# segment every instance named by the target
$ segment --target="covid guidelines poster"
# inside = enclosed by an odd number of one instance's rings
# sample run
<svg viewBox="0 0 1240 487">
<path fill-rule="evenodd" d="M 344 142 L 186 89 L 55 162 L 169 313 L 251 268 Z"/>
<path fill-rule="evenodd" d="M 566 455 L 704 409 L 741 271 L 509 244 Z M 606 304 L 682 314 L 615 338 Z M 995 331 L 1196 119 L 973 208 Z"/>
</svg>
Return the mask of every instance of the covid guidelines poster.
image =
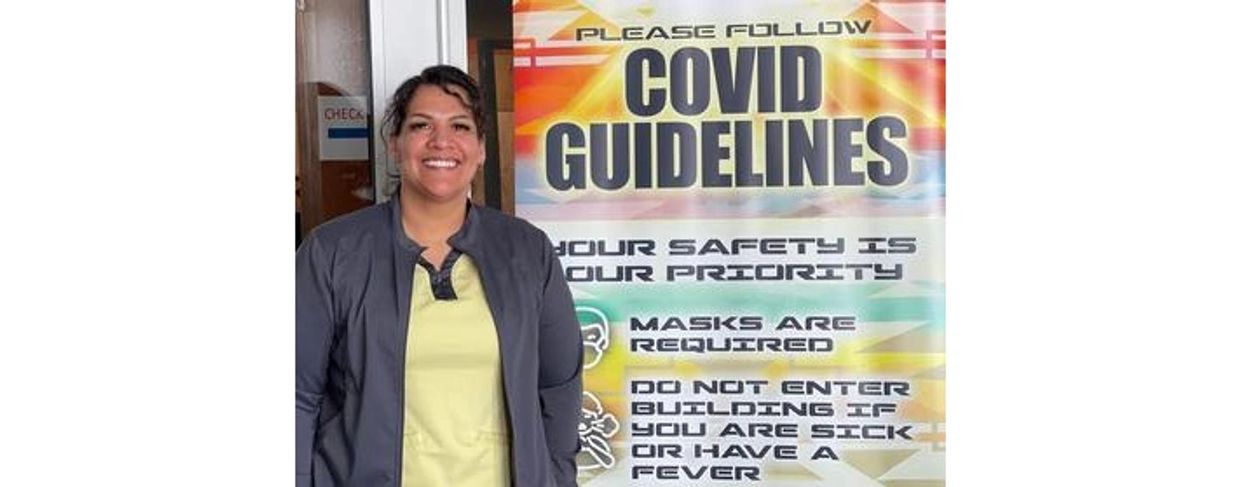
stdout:
<svg viewBox="0 0 1240 487">
<path fill-rule="evenodd" d="M 564 265 L 586 344 L 579 480 L 585 486 L 634 485 L 943 486 L 946 448 L 944 314 L 944 79 L 946 39 L 944 2 L 903 1 L 517 1 L 514 5 L 516 212 L 548 232 Z"/>
</svg>

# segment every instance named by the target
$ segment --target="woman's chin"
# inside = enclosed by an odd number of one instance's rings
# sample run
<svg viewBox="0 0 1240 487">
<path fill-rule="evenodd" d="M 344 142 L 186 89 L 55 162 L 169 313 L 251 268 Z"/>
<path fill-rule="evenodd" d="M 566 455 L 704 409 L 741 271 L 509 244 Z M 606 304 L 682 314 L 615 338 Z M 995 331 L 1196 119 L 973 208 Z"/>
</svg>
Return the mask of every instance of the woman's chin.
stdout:
<svg viewBox="0 0 1240 487">
<path fill-rule="evenodd" d="M 448 203 L 459 202 L 465 200 L 468 192 L 459 188 L 451 187 L 438 187 L 433 185 L 431 186 L 415 186 L 411 187 L 413 195 L 417 199 L 428 202 L 441 203 Z"/>
</svg>

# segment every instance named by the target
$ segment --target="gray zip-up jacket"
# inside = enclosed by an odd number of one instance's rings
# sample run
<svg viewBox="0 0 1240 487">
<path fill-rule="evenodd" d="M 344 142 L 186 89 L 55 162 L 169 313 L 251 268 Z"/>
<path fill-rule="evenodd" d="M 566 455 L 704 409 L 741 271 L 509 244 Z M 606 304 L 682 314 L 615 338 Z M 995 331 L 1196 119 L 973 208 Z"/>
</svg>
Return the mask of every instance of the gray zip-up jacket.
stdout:
<svg viewBox="0 0 1240 487">
<path fill-rule="evenodd" d="M 413 270 L 422 249 L 406 235 L 401 224 L 398 196 L 387 202 L 352 213 L 317 227 L 296 252 L 296 486 L 301 487 L 399 487 L 401 483 L 405 353 Z M 581 397 L 582 341 L 572 299 L 550 241 L 543 232 L 524 221 L 487 208 L 471 205 L 461 230 L 448 243 L 475 261 L 497 332 L 510 436 L 511 480 L 516 487 L 575 486 Z"/>
</svg>

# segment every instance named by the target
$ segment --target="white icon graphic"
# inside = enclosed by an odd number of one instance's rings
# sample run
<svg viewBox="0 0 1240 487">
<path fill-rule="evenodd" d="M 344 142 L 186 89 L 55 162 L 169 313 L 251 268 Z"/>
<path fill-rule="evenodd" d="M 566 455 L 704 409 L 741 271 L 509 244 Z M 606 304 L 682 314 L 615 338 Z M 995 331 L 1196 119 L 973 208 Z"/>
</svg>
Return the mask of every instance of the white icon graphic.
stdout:
<svg viewBox="0 0 1240 487">
<path fill-rule="evenodd" d="M 604 352 L 609 346 L 609 338 L 610 328 L 606 315 L 601 311 L 595 308 L 586 306 L 577 306 L 576 311 L 580 317 L 584 314 L 586 318 L 581 320 L 581 331 L 583 339 L 583 344 L 586 348 L 584 369 L 589 369 L 597 365 L 601 360 Z"/>
<path fill-rule="evenodd" d="M 615 464 L 615 459 L 608 440 L 619 431 L 619 424 L 615 417 L 603 409 L 601 404 L 592 393 L 585 391 L 583 395 L 582 412 L 578 429 L 579 438 L 582 445 L 582 452 L 589 457 L 588 461 L 578 461 L 581 470 L 601 469 L 611 469 Z"/>
</svg>

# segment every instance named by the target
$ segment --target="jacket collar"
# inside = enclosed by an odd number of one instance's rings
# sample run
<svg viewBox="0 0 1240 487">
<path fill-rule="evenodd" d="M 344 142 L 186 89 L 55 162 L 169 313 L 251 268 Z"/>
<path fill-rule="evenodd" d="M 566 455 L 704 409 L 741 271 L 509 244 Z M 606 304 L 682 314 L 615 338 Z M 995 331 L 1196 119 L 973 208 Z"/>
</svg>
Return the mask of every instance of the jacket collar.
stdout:
<svg viewBox="0 0 1240 487">
<path fill-rule="evenodd" d="M 472 201 L 467 199 L 465 219 L 460 229 L 448 239 L 448 245 L 467 254 L 473 255 L 480 250 L 481 246 L 479 212 Z M 402 249 L 415 255 L 419 255 L 425 248 L 408 237 L 403 228 L 400 206 L 400 188 L 399 185 L 388 201 L 390 212 L 390 220 L 397 248 Z"/>
</svg>

